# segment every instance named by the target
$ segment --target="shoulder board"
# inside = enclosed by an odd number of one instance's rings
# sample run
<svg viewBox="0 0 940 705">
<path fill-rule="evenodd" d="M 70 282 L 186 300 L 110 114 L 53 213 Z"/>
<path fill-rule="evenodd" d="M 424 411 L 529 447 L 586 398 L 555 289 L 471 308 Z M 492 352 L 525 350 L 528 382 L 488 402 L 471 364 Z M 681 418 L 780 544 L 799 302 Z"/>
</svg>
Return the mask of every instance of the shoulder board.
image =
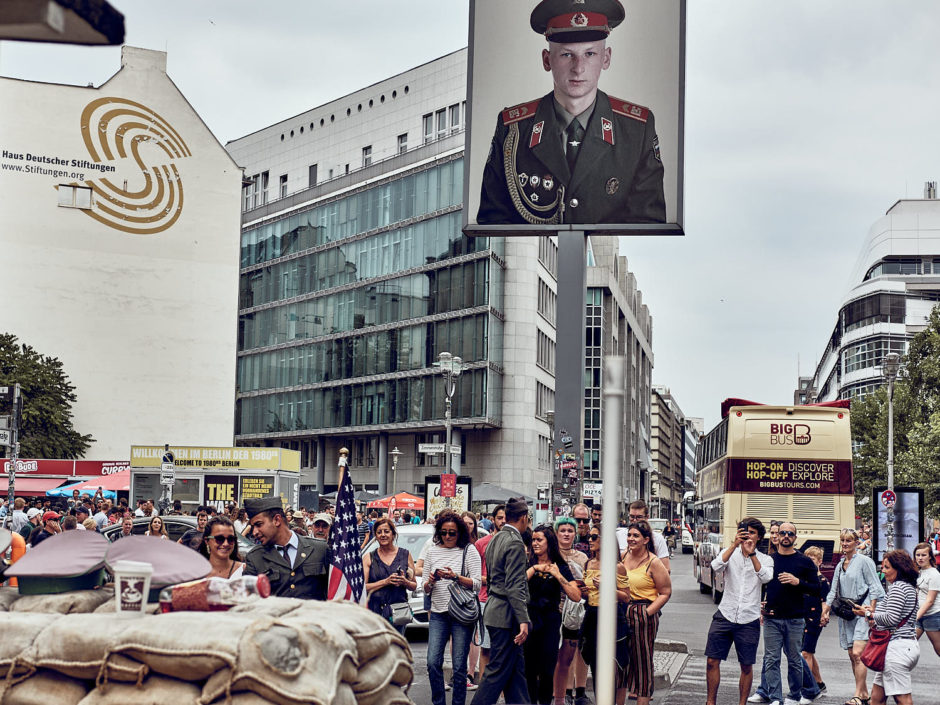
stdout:
<svg viewBox="0 0 940 705">
<path fill-rule="evenodd" d="M 540 102 L 540 98 L 532 101 L 514 106 L 506 109 L 502 111 L 502 120 L 504 125 L 508 125 L 519 121 L 534 115 Z"/>
<path fill-rule="evenodd" d="M 646 107 L 628 102 L 621 99 L 609 96 L 611 107 L 614 112 L 642 122 L 647 122 L 650 111 Z"/>
</svg>

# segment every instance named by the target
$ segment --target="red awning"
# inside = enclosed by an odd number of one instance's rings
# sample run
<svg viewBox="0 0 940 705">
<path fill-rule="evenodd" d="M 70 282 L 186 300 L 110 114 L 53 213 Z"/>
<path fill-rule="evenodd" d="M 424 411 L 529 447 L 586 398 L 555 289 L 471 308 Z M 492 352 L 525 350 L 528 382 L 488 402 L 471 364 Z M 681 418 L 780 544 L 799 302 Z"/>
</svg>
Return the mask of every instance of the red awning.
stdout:
<svg viewBox="0 0 940 705">
<path fill-rule="evenodd" d="M 15 481 L 14 489 L 17 496 L 44 496 L 47 491 L 58 487 L 74 480 L 62 477 L 58 478 L 18 477 Z M 0 493 L 5 497 L 7 493 L 9 484 L 8 477 L 5 476 L 0 479 Z"/>
<path fill-rule="evenodd" d="M 77 490 L 81 493 L 87 490 L 93 491 L 100 487 L 105 490 L 120 491 L 129 491 L 130 483 L 130 470 L 91 479 L 83 483 L 74 485 L 70 489 Z"/>
<path fill-rule="evenodd" d="M 418 497 L 405 492 L 400 493 L 381 498 L 368 503 L 367 508 L 389 508 L 391 499 L 394 497 L 397 509 L 413 509 L 424 510 L 424 500 Z"/>
</svg>

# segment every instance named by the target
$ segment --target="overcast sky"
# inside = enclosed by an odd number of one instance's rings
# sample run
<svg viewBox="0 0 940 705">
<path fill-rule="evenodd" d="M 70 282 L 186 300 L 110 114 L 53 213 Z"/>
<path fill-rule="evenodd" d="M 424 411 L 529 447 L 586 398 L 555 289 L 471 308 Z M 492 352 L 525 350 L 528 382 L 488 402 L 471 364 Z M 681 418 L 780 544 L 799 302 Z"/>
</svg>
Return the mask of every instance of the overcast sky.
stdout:
<svg viewBox="0 0 940 705">
<path fill-rule="evenodd" d="M 940 81 L 937 64 L 940 15 L 933 4 L 906 0 L 795 0 L 771 2 L 748 0 L 692 0 L 688 5 L 685 217 L 686 237 L 621 240 L 653 317 L 654 383 L 669 386 L 687 416 L 704 416 L 709 427 L 718 420 L 720 402 L 731 395 L 771 403 L 791 403 L 799 359 L 804 374 L 811 372 L 831 331 L 851 268 L 871 224 L 899 198 L 922 196 L 924 180 L 940 180 Z M 359 0 L 355 2 L 212 0 L 110 0 L 126 16 L 127 44 L 168 51 L 168 73 L 222 144 L 467 45 L 468 0 Z M 34 80 L 99 85 L 120 67 L 120 49 L 0 42 L 0 74 Z"/>
</svg>

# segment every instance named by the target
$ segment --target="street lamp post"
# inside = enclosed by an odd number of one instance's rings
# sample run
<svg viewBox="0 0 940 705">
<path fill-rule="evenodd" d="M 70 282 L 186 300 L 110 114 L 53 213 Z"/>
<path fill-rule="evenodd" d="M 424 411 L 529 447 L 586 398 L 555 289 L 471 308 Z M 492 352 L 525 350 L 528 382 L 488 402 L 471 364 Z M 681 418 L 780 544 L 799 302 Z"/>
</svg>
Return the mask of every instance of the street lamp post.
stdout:
<svg viewBox="0 0 940 705">
<path fill-rule="evenodd" d="M 392 494 L 397 493 L 396 477 L 397 465 L 399 457 L 404 453 L 395 446 L 389 453 L 392 457 Z"/>
<path fill-rule="evenodd" d="M 555 431 L 554 433 L 555 414 L 554 410 L 547 410 L 545 413 L 546 420 L 549 426 L 549 437 L 550 441 L 549 458 L 551 470 L 551 478 L 549 486 L 548 504 L 550 521 L 554 521 L 555 516 L 554 505 L 554 496 L 557 477 L 557 466 L 555 458 L 554 447 Z"/>
<path fill-rule="evenodd" d="M 456 382 L 462 371 L 462 359 L 458 356 L 454 356 L 448 352 L 440 352 L 438 359 L 438 364 L 444 377 L 445 393 L 445 420 L 446 436 L 445 455 L 448 474 L 455 474 L 453 468 L 453 455 L 451 451 L 452 427 L 452 398 L 456 390 Z M 446 505 L 449 509 L 451 505 L 451 497 L 446 497 Z"/>
<path fill-rule="evenodd" d="M 893 398 L 894 386 L 899 370 L 900 357 L 898 353 L 888 353 L 885 357 L 882 364 L 882 372 L 888 386 L 888 432 L 887 455 L 887 476 L 888 490 L 893 496 L 894 488 L 894 434 L 893 411 Z M 885 534 L 886 538 L 886 551 L 894 550 L 895 518 L 894 502 L 892 501 L 886 508 L 887 517 Z M 877 507 L 872 510 L 877 511 Z"/>
</svg>

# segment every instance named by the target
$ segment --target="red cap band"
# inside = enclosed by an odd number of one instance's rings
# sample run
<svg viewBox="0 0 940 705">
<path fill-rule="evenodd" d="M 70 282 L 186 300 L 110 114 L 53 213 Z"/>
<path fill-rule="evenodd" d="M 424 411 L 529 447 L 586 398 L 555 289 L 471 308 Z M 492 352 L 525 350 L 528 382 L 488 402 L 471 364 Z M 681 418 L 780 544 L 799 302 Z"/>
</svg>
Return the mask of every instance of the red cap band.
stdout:
<svg viewBox="0 0 940 705">
<path fill-rule="evenodd" d="M 606 15 L 600 13 L 588 12 L 577 12 L 560 15 L 553 18 L 548 22 L 547 26 L 546 35 L 554 33 L 561 30 L 566 31 L 585 29 L 603 30 L 609 33 L 608 19 Z"/>
</svg>

